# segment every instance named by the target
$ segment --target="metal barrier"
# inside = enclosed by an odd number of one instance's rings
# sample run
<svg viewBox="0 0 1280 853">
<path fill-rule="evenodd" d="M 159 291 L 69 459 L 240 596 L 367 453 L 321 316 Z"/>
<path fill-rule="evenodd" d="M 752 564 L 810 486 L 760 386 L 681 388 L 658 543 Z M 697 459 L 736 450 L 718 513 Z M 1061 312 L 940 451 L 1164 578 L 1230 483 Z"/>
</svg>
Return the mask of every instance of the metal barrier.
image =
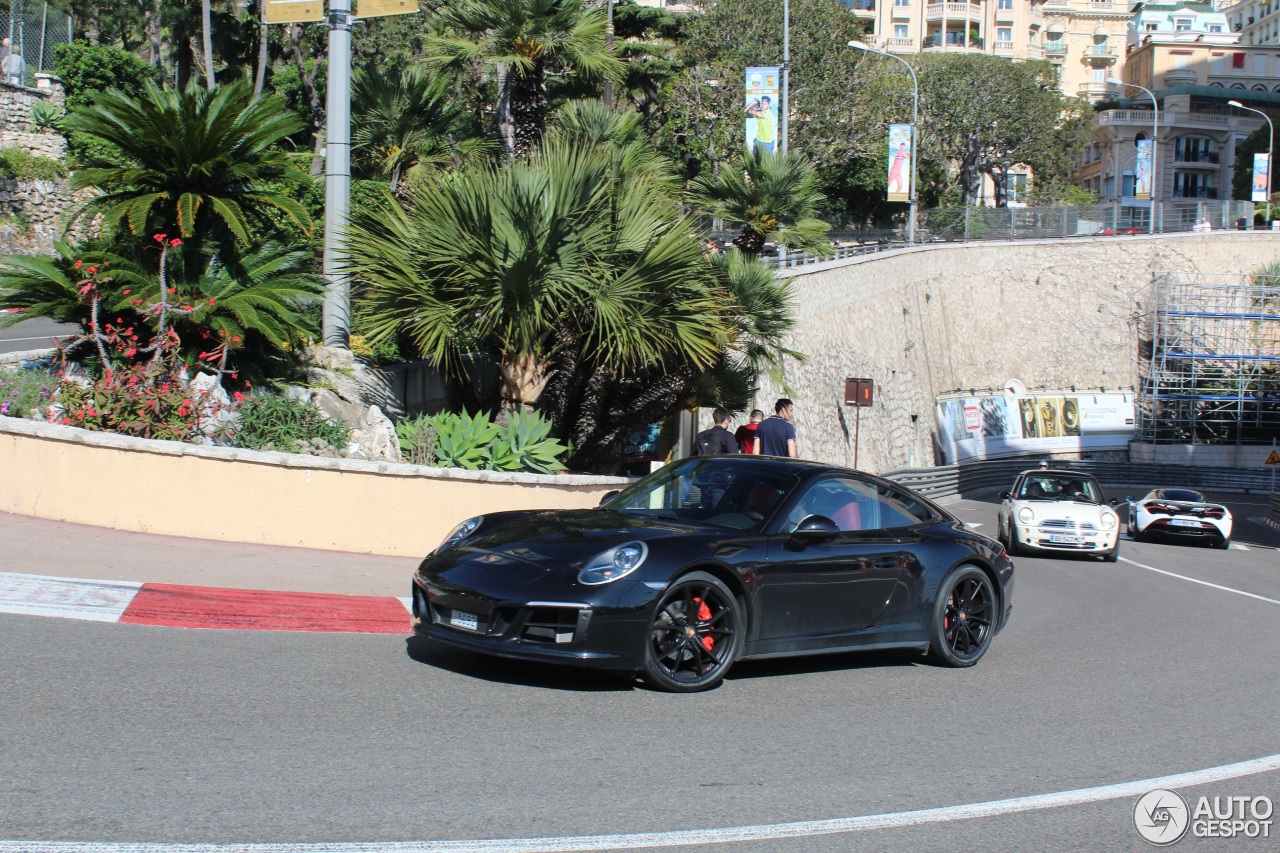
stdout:
<svg viewBox="0 0 1280 853">
<path fill-rule="evenodd" d="M 1095 476 L 1112 498 L 1140 494 L 1157 487 L 1179 487 L 1212 492 L 1270 494 L 1273 490 L 1273 473 L 1269 470 L 1147 464 L 1089 460 L 1049 460 L 1053 469 L 1077 471 Z M 1010 488 L 1020 472 L 1039 467 L 1042 457 L 1013 457 L 922 469 L 896 469 L 883 474 L 886 478 L 902 484 L 933 500 L 987 496 Z M 1280 519 L 1280 496 L 1272 494 L 1272 514 Z"/>
</svg>

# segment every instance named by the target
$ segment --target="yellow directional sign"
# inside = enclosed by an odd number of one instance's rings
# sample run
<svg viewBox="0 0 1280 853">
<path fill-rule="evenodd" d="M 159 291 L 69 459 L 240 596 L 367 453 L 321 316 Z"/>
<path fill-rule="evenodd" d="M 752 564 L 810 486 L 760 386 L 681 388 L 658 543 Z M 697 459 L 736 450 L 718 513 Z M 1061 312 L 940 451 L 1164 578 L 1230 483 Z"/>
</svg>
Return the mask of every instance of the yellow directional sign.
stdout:
<svg viewBox="0 0 1280 853">
<path fill-rule="evenodd" d="M 356 18 L 366 18 L 416 13 L 419 11 L 418 0 L 356 0 Z"/>
<path fill-rule="evenodd" d="M 1280 465 L 1280 454 L 1277 450 L 1273 449 L 1265 461 L 1265 465 Z"/>
<path fill-rule="evenodd" d="M 325 20 L 326 16 L 324 0 L 266 0 L 265 19 L 268 24 L 301 23 Z"/>
</svg>

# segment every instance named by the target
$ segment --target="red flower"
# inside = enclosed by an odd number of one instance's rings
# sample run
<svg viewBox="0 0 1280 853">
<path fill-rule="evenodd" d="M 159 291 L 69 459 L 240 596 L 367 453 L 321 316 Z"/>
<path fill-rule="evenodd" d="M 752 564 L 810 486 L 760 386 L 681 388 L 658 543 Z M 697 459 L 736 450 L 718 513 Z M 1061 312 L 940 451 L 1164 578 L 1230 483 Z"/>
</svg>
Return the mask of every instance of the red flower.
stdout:
<svg viewBox="0 0 1280 853">
<path fill-rule="evenodd" d="M 176 288 L 169 288 L 168 291 L 169 294 L 176 294 Z"/>
<path fill-rule="evenodd" d="M 74 268 L 78 270 L 82 268 L 84 263 L 83 260 L 77 260 L 74 264 Z"/>
<path fill-rule="evenodd" d="M 243 393 L 238 391 L 234 391 L 232 396 L 235 401 L 239 402 L 243 401 L 244 397 Z"/>
<path fill-rule="evenodd" d="M 209 305 L 212 306 L 216 305 L 216 299 L 210 297 L 209 301 Z"/>
<path fill-rule="evenodd" d="M 232 336 L 231 341 L 236 343 L 240 342 L 241 338 L 238 336 Z"/>
<path fill-rule="evenodd" d="M 132 294 L 130 289 L 126 289 L 122 291 L 123 296 L 124 295 L 128 295 Z"/>
<path fill-rule="evenodd" d="M 136 352 L 136 348 L 130 348 L 126 350 L 126 356 L 131 357 L 135 356 Z"/>
<path fill-rule="evenodd" d="M 166 239 L 167 235 L 162 233 L 154 235 L 154 239 L 158 242 L 162 242 Z"/>
<path fill-rule="evenodd" d="M 168 243 L 172 247 L 176 247 L 182 245 L 182 239 L 175 238 Z"/>
</svg>

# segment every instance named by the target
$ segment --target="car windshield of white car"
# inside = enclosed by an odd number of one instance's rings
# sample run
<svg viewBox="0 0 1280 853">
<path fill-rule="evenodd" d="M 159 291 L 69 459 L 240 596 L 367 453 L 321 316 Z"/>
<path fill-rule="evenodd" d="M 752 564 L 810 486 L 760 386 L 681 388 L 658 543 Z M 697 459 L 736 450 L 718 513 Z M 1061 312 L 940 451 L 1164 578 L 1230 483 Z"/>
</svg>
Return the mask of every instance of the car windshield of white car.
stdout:
<svg viewBox="0 0 1280 853">
<path fill-rule="evenodd" d="M 1104 500 L 1097 483 L 1089 479 L 1053 476 L 1042 476 L 1028 477 L 1024 482 L 1022 488 L 1016 498 L 1024 500 L 1080 500 L 1100 503 Z"/>
<path fill-rule="evenodd" d="M 1202 494 L 1190 490 L 1172 489 L 1168 489 L 1160 492 L 1159 498 L 1166 500 L 1182 502 L 1203 502 L 1204 498 Z"/>
</svg>

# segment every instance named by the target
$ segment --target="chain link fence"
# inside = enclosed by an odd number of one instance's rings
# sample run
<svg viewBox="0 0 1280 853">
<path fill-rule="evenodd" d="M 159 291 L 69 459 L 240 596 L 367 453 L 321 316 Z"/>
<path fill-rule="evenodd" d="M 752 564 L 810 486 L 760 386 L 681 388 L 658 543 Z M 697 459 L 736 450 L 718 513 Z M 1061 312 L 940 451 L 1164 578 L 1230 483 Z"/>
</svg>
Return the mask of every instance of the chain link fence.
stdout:
<svg viewBox="0 0 1280 853">
<path fill-rule="evenodd" d="M 5 80 L 31 86 L 34 82 L 34 75 L 41 72 L 52 73 L 54 64 L 54 45 L 72 42 L 73 30 L 71 17 L 44 2 L 29 2 L 25 0 L 13 0 L 7 10 L 0 10 L 0 35 L 9 41 L 0 50 L 0 66 Z M 20 58 L 11 59 L 10 54 Z"/>
</svg>

